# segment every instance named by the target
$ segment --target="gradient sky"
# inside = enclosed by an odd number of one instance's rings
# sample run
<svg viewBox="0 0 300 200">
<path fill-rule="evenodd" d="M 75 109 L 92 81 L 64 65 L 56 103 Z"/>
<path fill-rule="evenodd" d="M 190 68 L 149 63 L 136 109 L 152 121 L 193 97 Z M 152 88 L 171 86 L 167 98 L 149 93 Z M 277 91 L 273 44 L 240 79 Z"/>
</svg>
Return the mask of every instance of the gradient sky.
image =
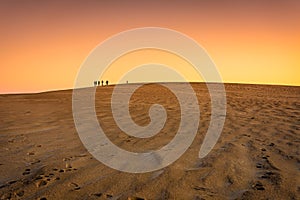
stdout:
<svg viewBox="0 0 300 200">
<path fill-rule="evenodd" d="M 129 29 L 148 26 L 155 26 L 173 29 L 183 33 L 193 38 L 206 49 L 218 68 L 224 82 L 256 83 L 269 84 L 300 85 L 300 0 L 265 1 L 261 0 L 244 1 L 240 0 L 232 1 L 203 0 L 197 1 L 91 1 L 76 1 L 1 0 L 0 5 L 0 22 L 1 26 L 0 37 L 0 60 L 1 64 L 0 83 L 0 93 L 36 92 L 50 90 L 72 88 L 80 66 L 92 49 L 104 40 L 113 35 Z"/>
</svg>

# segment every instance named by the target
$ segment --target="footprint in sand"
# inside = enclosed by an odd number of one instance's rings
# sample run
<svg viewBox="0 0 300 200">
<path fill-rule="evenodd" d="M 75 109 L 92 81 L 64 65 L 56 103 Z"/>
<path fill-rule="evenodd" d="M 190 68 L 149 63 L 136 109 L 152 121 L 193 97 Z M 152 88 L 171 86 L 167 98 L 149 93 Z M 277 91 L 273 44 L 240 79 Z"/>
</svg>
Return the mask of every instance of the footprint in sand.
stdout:
<svg viewBox="0 0 300 200">
<path fill-rule="evenodd" d="M 268 160 L 269 156 L 264 156 L 263 158 L 265 161 L 265 168 L 268 169 L 274 170 L 278 170 L 278 168 L 274 166 L 274 165 L 269 159 Z"/>
<path fill-rule="evenodd" d="M 256 166 L 256 168 L 260 169 L 264 167 L 263 166 L 261 163 L 257 163 Z"/>
<path fill-rule="evenodd" d="M 271 143 L 267 146 L 274 146 L 276 144 L 273 143 Z"/>
<path fill-rule="evenodd" d="M 258 181 L 252 185 L 252 188 L 256 190 L 265 190 L 265 189 L 263 185 L 261 182 Z"/>
<path fill-rule="evenodd" d="M 192 188 L 195 190 L 202 191 L 207 191 L 207 188 L 198 186 L 196 186 Z"/>
<path fill-rule="evenodd" d="M 25 171 L 21 174 L 25 175 L 29 175 L 30 173 L 30 169 L 28 168 L 29 169 L 25 169 Z"/>
<path fill-rule="evenodd" d="M 55 174 L 54 173 L 50 173 L 47 175 L 46 175 L 42 173 L 43 174 L 39 174 L 35 179 L 37 182 L 35 183 L 38 188 L 46 185 L 50 182 L 54 180 L 60 180 L 60 178 L 59 177 L 55 177 L 54 179 Z"/>
<path fill-rule="evenodd" d="M 66 162 L 66 169 L 72 168 L 72 166 L 70 162 Z"/>
<path fill-rule="evenodd" d="M 76 191 L 81 189 L 81 187 L 77 184 L 73 182 L 68 185 L 74 189 L 72 190 L 75 190 Z"/>
<path fill-rule="evenodd" d="M 36 159 L 32 161 L 31 160 L 30 165 L 32 165 L 42 162 L 40 160 Z"/>
<path fill-rule="evenodd" d="M 40 180 L 36 182 L 36 186 L 37 188 L 47 185 L 47 181 L 45 180 Z"/>
<path fill-rule="evenodd" d="M 274 175 L 274 173 L 269 171 L 269 172 L 264 173 L 261 177 L 262 178 L 268 179 L 269 178 L 273 175 Z"/>
<path fill-rule="evenodd" d="M 281 182 L 281 177 L 279 173 L 270 171 L 267 171 L 263 173 L 264 174 L 260 176 L 262 177 L 260 178 L 268 180 L 269 181 L 275 185 L 279 185 Z"/>
<path fill-rule="evenodd" d="M 263 148 L 261 149 L 262 153 L 261 162 L 257 163 L 256 168 L 257 168 L 261 171 L 258 173 L 258 177 L 262 180 L 265 180 L 270 181 L 273 185 L 277 185 L 278 186 L 281 182 L 281 178 L 280 174 L 276 172 L 279 169 L 273 165 L 269 159 L 270 156 L 266 155 L 265 156 L 266 149 Z M 260 182 L 259 182 L 252 186 L 253 189 L 260 190 L 264 190 L 264 188 Z"/>
<path fill-rule="evenodd" d="M 102 193 L 94 193 L 89 196 L 92 196 L 101 197 L 102 195 Z"/>
<path fill-rule="evenodd" d="M 31 156 L 36 154 L 33 152 L 28 152 L 27 155 L 30 156 Z"/>
</svg>

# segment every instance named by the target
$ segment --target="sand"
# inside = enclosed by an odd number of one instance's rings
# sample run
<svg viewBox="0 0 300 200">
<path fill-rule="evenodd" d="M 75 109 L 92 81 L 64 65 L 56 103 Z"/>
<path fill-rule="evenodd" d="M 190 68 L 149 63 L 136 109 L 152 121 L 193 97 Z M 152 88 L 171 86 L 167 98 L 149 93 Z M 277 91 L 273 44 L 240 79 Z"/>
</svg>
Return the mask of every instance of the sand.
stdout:
<svg viewBox="0 0 300 200">
<path fill-rule="evenodd" d="M 300 87 L 233 84 L 226 84 L 227 100 L 227 113 L 224 128 L 220 138 L 212 151 L 203 159 L 198 158 L 199 150 L 210 121 L 210 99 L 205 84 L 192 84 L 198 98 L 201 112 L 200 123 L 197 135 L 194 141 L 187 151 L 175 162 L 169 166 L 157 171 L 140 174 L 134 174 L 122 172 L 109 168 L 92 157 L 83 145 L 76 131 L 72 114 L 72 90 L 49 92 L 34 94 L 0 95 L 0 199 L 136 199 L 270 199 L 300 199 L 300 193 Z M 165 106 L 168 114 L 167 122 L 161 132 L 152 138 L 140 139 L 129 136 L 122 132 L 116 125 L 113 119 L 110 108 L 110 97 L 114 86 L 98 87 L 96 97 L 96 109 L 99 122 L 112 142 L 124 149 L 139 152 L 147 150 L 154 150 L 165 145 L 173 138 L 176 133 L 180 119 L 180 109 L 175 97 L 165 88 L 155 84 L 149 84 L 141 88 L 133 95 L 130 105 L 130 112 L 133 119 L 138 125 L 147 125 L 150 121 L 148 114 L 148 108 L 153 103 L 159 103 Z"/>
</svg>

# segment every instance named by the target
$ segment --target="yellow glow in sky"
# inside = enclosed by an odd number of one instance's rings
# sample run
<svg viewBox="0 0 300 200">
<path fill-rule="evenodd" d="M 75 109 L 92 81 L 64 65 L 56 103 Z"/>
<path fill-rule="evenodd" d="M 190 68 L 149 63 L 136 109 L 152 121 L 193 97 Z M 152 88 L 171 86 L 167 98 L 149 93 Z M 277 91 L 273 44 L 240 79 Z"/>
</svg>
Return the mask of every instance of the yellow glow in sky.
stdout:
<svg viewBox="0 0 300 200">
<path fill-rule="evenodd" d="M 161 27 L 175 30 L 192 38 L 204 48 L 214 62 L 224 82 L 290 85 L 300 86 L 300 0 L 272 1 L 191 1 L 149 1 L 61 1 L 17 1 L 0 1 L 0 22 L 1 26 L 0 37 L 0 93 L 40 92 L 49 90 L 72 89 L 81 65 L 95 47 L 102 42 L 114 35 L 127 30 L 145 27 Z M 183 60 L 163 52 L 156 52 L 148 51 L 130 53 L 116 61 L 103 79 L 109 79 L 111 83 L 117 82 L 123 72 L 137 65 L 158 61 L 175 68 L 181 73 L 185 73 L 190 81 L 199 80 Z M 138 81 L 145 75 L 142 74 L 130 82 Z M 92 86 L 94 80 L 90 80 Z M 167 72 L 163 71 L 160 75 Z M 155 72 L 153 76 L 155 81 Z"/>
<path fill-rule="evenodd" d="M 191 64 L 184 59 L 172 53 L 166 51 L 155 49 L 142 49 L 140 50 L 132 51 L 120 57 L 113 62 L 107 69 L 104 73 L 100 80 L 108 80 L 113 83 L 118 83 L 120 79 L 128 73 L 130 74 L 135 67 L 139 67 L 143 65 L 148 64 L 148 68 L 153 68 L 148 70 L 146 69 L 146 65 L 144 69 L 145 73 L 141 71 L 133 76 L 134 80 L 127 80 L 130 82 L 163 82 L 180 81 L 184 80 L 192 82 L 204 81 Z M 175 70 L 177 73 L 184 78 L 180 80 L 175 76 L 171 76 L 170 71 L 164 70 L 162 66 L 157 66 L 157 64 L 163 65 L 170 68 L 171 70 Z"/>
</svg>

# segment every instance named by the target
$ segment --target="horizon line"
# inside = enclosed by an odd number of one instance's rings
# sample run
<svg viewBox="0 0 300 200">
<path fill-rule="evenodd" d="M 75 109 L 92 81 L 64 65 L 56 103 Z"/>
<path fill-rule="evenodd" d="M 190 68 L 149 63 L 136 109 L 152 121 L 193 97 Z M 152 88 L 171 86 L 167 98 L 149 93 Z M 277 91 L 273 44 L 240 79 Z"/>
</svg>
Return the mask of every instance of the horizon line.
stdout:
<svg viewBox="0 0 300 200">
<path fill-rule="evenodd" d="M 105 87 L 119 85 L 124 85 L 143 84 L 154 84 L 171 83 L 175 83 L 180 84 L 184 83 L 197 84 L 224 84 L 224 85 L 228 84 L 247 85 L 252 85 L 271 86 L 275 86 L 294 87 L 300 87 L 300 85 L 281 84 L 265 83 L 253 83 L 233 82 L 183 82 L 169 81 L 171 82 L 165 81 L 167 82 L 139 82 L 123 83 L 119 83 L 106 85 L 100 86 L 102 85 L 95 86 L 91 85 L 90 87 L 70 88 L 53 89 L 40 91 L 32 92 L 18 92 L 4 93 L 0 93 L 0 95 L 15 95 L 34 94 L 38 94 L 50 92 L 54 92 L 65 91 L 69 90 L 80 89 L 96 87 Z"/>
</svg>

